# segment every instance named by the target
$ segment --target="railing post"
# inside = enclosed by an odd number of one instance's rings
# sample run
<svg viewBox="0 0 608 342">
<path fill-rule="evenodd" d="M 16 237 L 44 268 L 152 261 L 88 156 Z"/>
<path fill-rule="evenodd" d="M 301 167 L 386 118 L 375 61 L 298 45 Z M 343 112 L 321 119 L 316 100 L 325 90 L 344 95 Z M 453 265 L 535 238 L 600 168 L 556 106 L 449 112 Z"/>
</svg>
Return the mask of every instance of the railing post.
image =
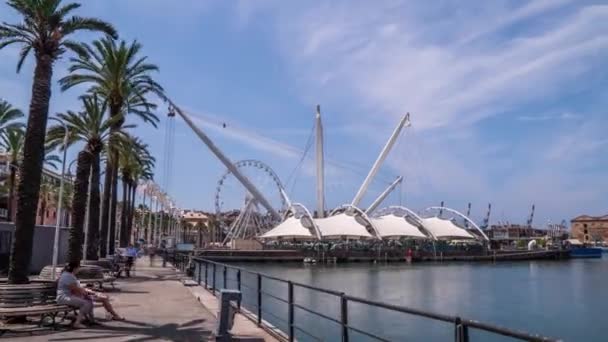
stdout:
<svg viewBox="0 0 608 342">
<path fill-rule="evenodd" d="M 294 308 L 293 306 L 294 302 L 293 283 L 290 281 L 288 281 L 288 332 L 289 340 L 290 342 L 294 341 Z"/>
<path fill-rule="evenodd" d="M 460 317 L 456 317 L 454 322 L 455 326 L 455 342 L 469 342 L 468 330 L 468 326 L 462 324 L 462 321 Z"/>
<path fill-rule="evenodd" d="M 239 269 L 237 269 L 237 288 L 240 293 L 241 291 L 241 270 Z M 240 297 L 237 303 L 239 310 L 241 307 L 241 300 Z"/>
<path fill-rule="evenodd" d="M 257 274 L 257 307 L 258 325 L 261 325 L 262 321 L 262 279 L 261 274 Z"/>
<path fill-rule="evenodd" d="M 216 265 L 214 262 L 212 265 L 212 292 L 215 296 L 216 284 Z"/>
<path fill-rule="evenodd" d="M 205 261 L 205 289 L 207 290 L 209 289 L 208 284 L 208 262 Z"/>
<path fill-rule="evenodd" d="M 348 319 L 348 303 L 347 299 L 343 293 L 342 293 L 340 297 L 341 303 L 341 314 L 342 336 L 342 342 L 348 342 L 349 340 Z"/>
<path fill-rule="evenodd" d="M 224 264 L 223 269 L 223 288 L 225 289 L 229 288 L 227 286 L 227 268 Z"/>
<path fill-rule="evenodd" d="M 200 261 L 196 260 L 197 268 L 198 272 L 197 277 L 197 282 L 200 287 L 201 281 L 202 266 Z"/>
</svg>

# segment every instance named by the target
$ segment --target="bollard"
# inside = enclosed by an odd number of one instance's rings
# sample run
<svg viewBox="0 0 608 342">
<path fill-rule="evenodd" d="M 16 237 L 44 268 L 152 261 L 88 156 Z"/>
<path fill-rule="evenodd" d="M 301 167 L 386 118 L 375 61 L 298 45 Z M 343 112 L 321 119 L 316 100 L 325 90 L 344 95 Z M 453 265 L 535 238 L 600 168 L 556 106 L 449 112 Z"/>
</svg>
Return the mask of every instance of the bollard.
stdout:
<svg viewBox="0 0 608 342">
<path fill-rule="evenodd" d="M 164 268 L 166 267 L 167 257 L 167 252 L 165 248 L 163 251 L 163 256 L 162 267 Z"/>
<path fill-rule="evenodd" d="M 236 312 L 235 308 L 231 305 L 231 301 L 240 301 L 242 296 L 240 291 L 234 290 L 221 289 L 219 295 L 220 308 L 218 315 L 218 323 L 216 331 L 216 341 L 220 341 L 225 342 L 232 341 L 232 338 L 229 332 L 233 325 Z"/>
</svg>

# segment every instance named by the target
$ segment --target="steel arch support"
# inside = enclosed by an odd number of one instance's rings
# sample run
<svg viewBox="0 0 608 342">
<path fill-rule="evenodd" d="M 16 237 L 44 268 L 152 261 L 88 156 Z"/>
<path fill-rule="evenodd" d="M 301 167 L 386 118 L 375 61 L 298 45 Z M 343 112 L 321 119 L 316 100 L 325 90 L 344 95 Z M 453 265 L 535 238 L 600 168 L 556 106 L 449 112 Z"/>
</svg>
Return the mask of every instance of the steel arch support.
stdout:
<svg viewBox="0 0 608 342">
<path fill-rule="evenodd" d="M 440 207 L 434 206 L 436 207 L 430 207 L 426 209 L 425 210 L 425 211 L 432 210 L 441 210 L 446 211 L 461 217 L 469 223 L 479 232 L 486 242 L 489 242 L 490 240 L 486 234 L 480 228 L 475 222 L 465 215 L 454 209 L 453 209 L 446 207 Z"/>
<path fill-rule="evenodd" d="M 389 206 L 378 210 L 374 216 L 379 217 L 384 215 L 389 214 L 396 210 L 400 210 L 404 211 L 410 216 L 414 218 L 417 222 L 432 239 L 432 240 L 437 241 L 437 237 L 429 230 L 425 226 L 421 217 L 412 210 L 406 207 L 402 206 Z"/>
</svg>

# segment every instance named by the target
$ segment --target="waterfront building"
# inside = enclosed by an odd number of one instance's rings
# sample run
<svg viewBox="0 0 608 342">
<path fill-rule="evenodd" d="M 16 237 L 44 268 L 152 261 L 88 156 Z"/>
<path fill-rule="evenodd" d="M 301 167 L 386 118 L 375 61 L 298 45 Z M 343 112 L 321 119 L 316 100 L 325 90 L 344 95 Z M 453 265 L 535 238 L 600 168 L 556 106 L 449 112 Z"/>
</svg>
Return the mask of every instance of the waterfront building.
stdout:
<svg viewBox="0 0 608 342">
<path fill-rule="evenodd" d="M 209 221 L 209 215 L 203 211 L 186 209 L 181 211 L 180 215 L 183 221 L 188 224 L 194 227 L 200 224 L 207 225 Z"/>
<path fill-rule="evenodd" d="M 571 220 L 571 233 L 572 237 L 586 243 L 591 242 L 608 242 L 608 215 L 599 216 L 581 215 Z"/>
<path fill-rule="evenodd" d="M 61 175 L 58 173 L 47 168 L 43 169 L 42 183 L 48 185 L 46 189 L 40 191 L 40 195 L 36 217 L 36 224 L 41 225 L 55 225 L 57 218 L 57 197 L 60 185 Z M 8 190 L 9 167 L 7 154 L 0 153 L 0 183 L 1 187 L 0 200 L 0 221 L 9 221 L 14 222 L 17 204 L 16 187 L 20 176 L 17 172 L 15 183 L 15 195 L 12 199 L 12 208 L 15 208 L 12 213 L 11 218 L 7 217 L 8 213 L 8 200 L 9 202 Z M 64 202 L 61 226 L 69 226 L 69 222 L 71 215 L 69 203 L 71 202 L 69 198 L 64 198 Z M 70 184 L 73 182 L 69 173 L 65 178 L 65 184 Z M 68 191 L 66 189 L 65 196 Z"/>
<path fill-rule="evenodd" d="M 495 241 L 505 240 L 509 241 L 520 240 L 529 240 L 544 237 L 547 235 L 547 231 L 543 229 L 534 228 L 530 226 L 523 225 L 517 224 L 501 224 L 497 225 L 492 225 L 489 230 L 488 234 L 491 239 Z"/>
</svg>

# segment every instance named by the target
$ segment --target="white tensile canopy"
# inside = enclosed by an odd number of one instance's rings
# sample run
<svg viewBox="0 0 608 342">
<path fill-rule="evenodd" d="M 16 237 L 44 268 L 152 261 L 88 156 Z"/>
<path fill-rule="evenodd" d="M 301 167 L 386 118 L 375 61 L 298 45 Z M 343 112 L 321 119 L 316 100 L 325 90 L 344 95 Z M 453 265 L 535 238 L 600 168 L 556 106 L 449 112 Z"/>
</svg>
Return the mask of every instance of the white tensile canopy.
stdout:
<svg viewBox="0 0 608 342">
<path fill-rule="evenodd" d="M 398 238 L 403 237 L 412 238 L 427 239 L 428 237 L 424 234 L 415 226 L 406 220 L 405 217 L 400 217 L 393 214 L 389 214 L 383 216 L 371 219 L 374 225 L 382 238 Z"/>
<path fill-rule="evenodd" d="M 347 215 L 346 213 L 343 213 L 325 218 L 319 218 L 314 220 L 319 229 L 323 239 L 342 239 L 346 238 L 351 239 L 357 239 L 374 238 L 367 230 L 365 226 L 356 220 L 354 216 Z"/>
<path fill-rule="evenodd" d="M 288 218 L 277 226 L 269 231 L 260 236 L 259 238 L 264 239 L 282 239 L 291 240 L 295 239 L 302 240 L 312 240 L 318 238 L 310 232 L 312 231 L 306 227 L 302 224 L 301 220 L 296 218 L 292 216 Z"/>
<path fill-rule="evenodd" d="M 436 217 L 432 217 L 428 218 L 423 218 L 422 223 L 423 227 L 429 231 L 433 236 L 439 239 L 444 238 L 455 238 L 474 239 L 475 237 L 465 230 L 459 227 L 449 220 L 443 219 Z"/>
</svg>

